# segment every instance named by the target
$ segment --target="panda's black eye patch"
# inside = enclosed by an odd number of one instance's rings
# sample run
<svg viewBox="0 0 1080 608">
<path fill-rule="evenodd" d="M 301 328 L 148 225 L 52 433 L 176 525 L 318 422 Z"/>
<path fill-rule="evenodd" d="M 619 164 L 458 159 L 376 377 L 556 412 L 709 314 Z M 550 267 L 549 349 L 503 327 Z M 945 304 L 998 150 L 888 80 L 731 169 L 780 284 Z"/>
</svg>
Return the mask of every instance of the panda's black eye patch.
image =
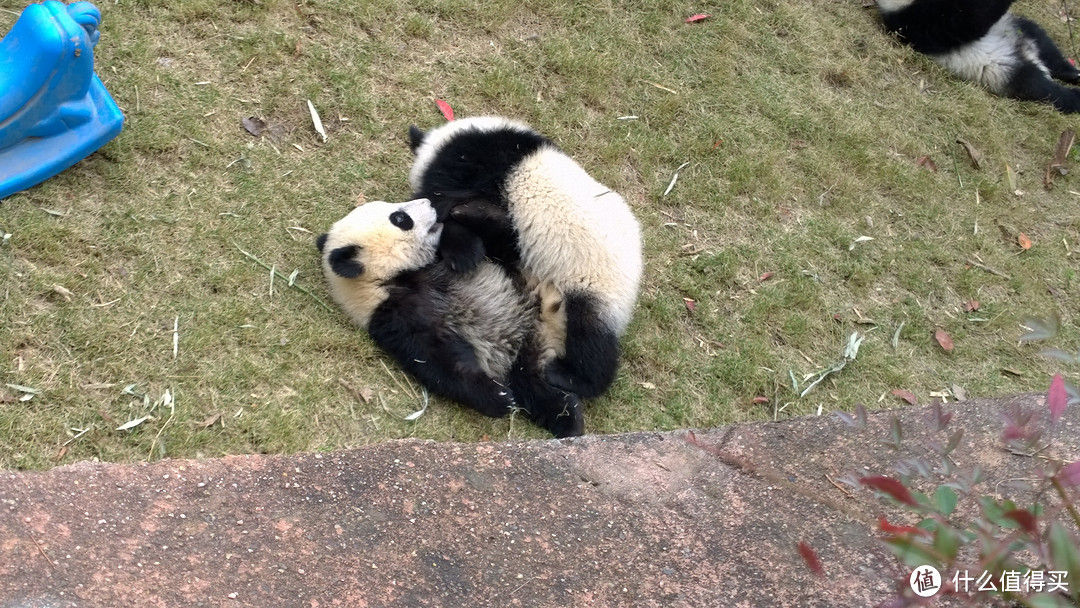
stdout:
<svg viewBox="0 0 1080 608">
<path fill-rule="evenodd" d="M 408 214 L 403 211 L 396 211 L 391 214 L 389 219 L 393 225 L 404 231 L 407 231 L 412 229 L 414 225 L 412 218 Z"/>
</svg>

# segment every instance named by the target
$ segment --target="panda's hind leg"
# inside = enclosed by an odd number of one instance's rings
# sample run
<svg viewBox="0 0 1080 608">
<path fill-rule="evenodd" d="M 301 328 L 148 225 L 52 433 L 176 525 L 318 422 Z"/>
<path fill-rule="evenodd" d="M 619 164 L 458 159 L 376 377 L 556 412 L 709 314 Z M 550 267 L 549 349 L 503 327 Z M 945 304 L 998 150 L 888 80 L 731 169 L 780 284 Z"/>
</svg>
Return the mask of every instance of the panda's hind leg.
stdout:
<svg viewBox="0 0 1080 608">
<path fill-rule="evenodd" d="M 1016 17 L 1015 22 L 1026 39 L 1035 43 L 1039 58 L 1048 70 L 1053 78 L 1073 84 L 1080 84 L 1080 70 L 1067 60 L 1046 32 L 1036 23 L 1026 18 Z"/>
<path fill-rule="evenodd" d="M 546 366 L 546 377 L 553 386 L 587 399 L 597 397 L 605 393 L 614 381 L 616 375 L 620 353 L 618 336 L 602 317 L 597 300 L 590 295 L 578 293 L 566 293 L 562 299 L 565 318 L 565 336 L 563 352 Z"/>
<path fill-rule="evenodd" d="M 518 405 L 529 419 L 558 438 L 582 435 L 584 431 L 584 407 L 577 395 L 554 386 L 545 378 L 541 366 L 541 357 L 538 344 L 531 343 L 521 350 L 510 375 L 510 387 L 516 397 Z"/>
<path fill-rule="evenodd" d="M 1010 78 L 1005 91 L 1007 96 L 1017 99 L 1048 103 L 1052 104 L 1054 108 L 1063 113 L 1080 113 L 1080 89 L 1064 86 L 1054 81 L 1032 62 L 1026 61 L 1018 65 Z"/>
</svg>

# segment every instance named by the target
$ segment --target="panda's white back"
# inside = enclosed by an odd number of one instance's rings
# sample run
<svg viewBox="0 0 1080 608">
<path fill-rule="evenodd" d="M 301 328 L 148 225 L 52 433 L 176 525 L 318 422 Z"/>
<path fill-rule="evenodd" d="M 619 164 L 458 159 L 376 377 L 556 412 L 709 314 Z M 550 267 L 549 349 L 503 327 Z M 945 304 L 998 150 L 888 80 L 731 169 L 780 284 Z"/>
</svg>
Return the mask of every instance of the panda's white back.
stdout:
<svg viewBox="0 0 1080 608">
<path fill-rule="evenodd" d="M 538 277 L 553 278 L 557 287 L 567 293 L 586 291 L 600 295 L 605 307 L 605 314 L 617 333 L 622 333 L 630 322 L 642 271 L 642 244 L 639 224 L 622 197 L 590 176 L 582 167 L 558 149 L 545 146 L 519 163 L 509 175 L 506 184 L 509 213 L 518 230 L 523 270 Z"/>
</svg>

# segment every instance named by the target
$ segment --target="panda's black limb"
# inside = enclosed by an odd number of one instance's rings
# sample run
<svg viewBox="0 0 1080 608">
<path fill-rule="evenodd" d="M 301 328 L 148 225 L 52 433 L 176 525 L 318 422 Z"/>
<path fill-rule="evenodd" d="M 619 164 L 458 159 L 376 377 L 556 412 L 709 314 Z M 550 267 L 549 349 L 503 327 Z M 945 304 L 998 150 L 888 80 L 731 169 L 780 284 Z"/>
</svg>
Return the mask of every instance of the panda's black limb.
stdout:
<svg viewBox="0 0 1080 608">
<path fill-rule="evenodd" d="M 1080 84 L 1080 71 L 1068 61 L 1045 31 L 1036 23 L 1026 18 L 1016 17 L 1015 21 L 1026 38 L 1034 42 L 1038 50 L 1039 59 L 1050 72 L 1051 77 L 1072 84 Z"/>
<path fill-rule="evenodd" d="M 1080 90 L 1059 84 L 1053 80 L 1035 64 L 1026 62 L 1019 65 L 1011 76 L 1008 85 L 1007 95 L 1016 99 L 1051 103 L 1056 110 L 1065 113 L 1080 113 Z"/>
<path fill-rule="evenodd" d="M 485 249 L 483 241 L 478 235 L 456 222 L 448 221 L 444 225 L 438 249 L 440 257 L 451 271 L 461 274 L 468 274 L 475 270 L 483 260 L 485 256 Z"/>
<path fill-rule="evenodd" d="M 536 424 L 552 433 L 555 437 L 560 438 L 583 435 L 584 431 L 584 407 L 576 394 L 562 390 L 550 384 L 538 371 L 536 353 L 530 346 L 526 346 L 519 353 L 510 375 L 510 385 L 526 416 Z"/>
<path fill-rule="evenodd" d="M 548 382 L 554 386 L 568 392 L 574 393 L 585 399 L 595 398 L 605 393 L 614 381 L 617 371 L 620 352 L 618 336 L 601 317 L 595 299 L 585 294 L 566 293 L 564 297 L 566 325 L 565 353 L 551 362 L 545 371 Z"/>
<path fill-rule="evenodd" d="M 393 357 L 402 368 L 433 394 L 462 404 L 490 417 L 504 417 L 518 405 L 510 388 L 498 382 L 483 371 L 471 346 L 462 338 L 448 329 L 440 313 L 426 303 L 432 295 L 421 290 L 396 292 L 375 310 L 368 328 L 369 335 L 378 346 Z"/>
</svg>

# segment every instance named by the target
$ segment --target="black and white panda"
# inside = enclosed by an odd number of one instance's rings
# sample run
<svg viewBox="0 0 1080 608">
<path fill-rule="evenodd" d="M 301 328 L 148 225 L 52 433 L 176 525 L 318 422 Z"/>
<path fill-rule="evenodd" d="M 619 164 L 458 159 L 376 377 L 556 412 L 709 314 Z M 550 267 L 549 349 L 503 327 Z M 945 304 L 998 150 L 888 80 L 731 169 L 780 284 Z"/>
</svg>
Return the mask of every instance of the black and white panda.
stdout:
<svg viewBox="0 0 1080 608">
<path fill-rule="evenodd" d="M 620 351 L 619 341 L 631 320 L 642 271 L 642 243 L 639 224 L 622 196 L 592 178 L 584 169 L 547 138 L 526 125 L 497 116 L 457 119 L 425 133 L 414 126 L 409 133 L 415 158 L 409 180 L 416 196 L 428 198 L 448 223 L 439 248 L 443 256 L 456 262 L 453 267 L 466 270 L 486 255 L 540 283 L 551 283 L 562 297 L 562 308 L 545 329 L 555 356 L 547 363 L 546 378 L 555 386 L 587 399 L 601 395 L 610 387 L 616 375 Z"/>
<path fill-rule="evenodd" d="M 1080 91 L 1057 83 L 1054 79 L 1080 85 L 1080 71 L 1066 59 L 1043 29 L 1031 20 L 1014 15 L 1009 10 L 1014 0 L 876 0 L 885 30 L 895 34 L 914 49 L 929 56 L 936 62 L 960 77 L 980 84 L 995 94 L 1016 99 L 1050 103 L 1059 111 L 1067 113 L 1080 112 Z"/>
<path fill-rule="evenodd" d="M 495 264 L 484 261 L 468 274 L 456 273 L 437 260 L 436 252 L 443 227 L 428 199 L 420 199 L 398 204 L 376 201 L 358 206 L 316 239 L 330 294 L 356 324 L 366 329 L 374 342 L 433 394 L 462 403 L 488 416 L 501 417 L 520 407 L 528 417 L 560 438 L 583 433 L 583 411 L 577 396 L 549 385 L 543 377 L 543 366 L 552 355 L 545 352 L 546 333 L 540 330 L 541 319 L 558 305 L 556 292 L 546 285 L 528 286 L 522 278 Z"/>
</svg>

